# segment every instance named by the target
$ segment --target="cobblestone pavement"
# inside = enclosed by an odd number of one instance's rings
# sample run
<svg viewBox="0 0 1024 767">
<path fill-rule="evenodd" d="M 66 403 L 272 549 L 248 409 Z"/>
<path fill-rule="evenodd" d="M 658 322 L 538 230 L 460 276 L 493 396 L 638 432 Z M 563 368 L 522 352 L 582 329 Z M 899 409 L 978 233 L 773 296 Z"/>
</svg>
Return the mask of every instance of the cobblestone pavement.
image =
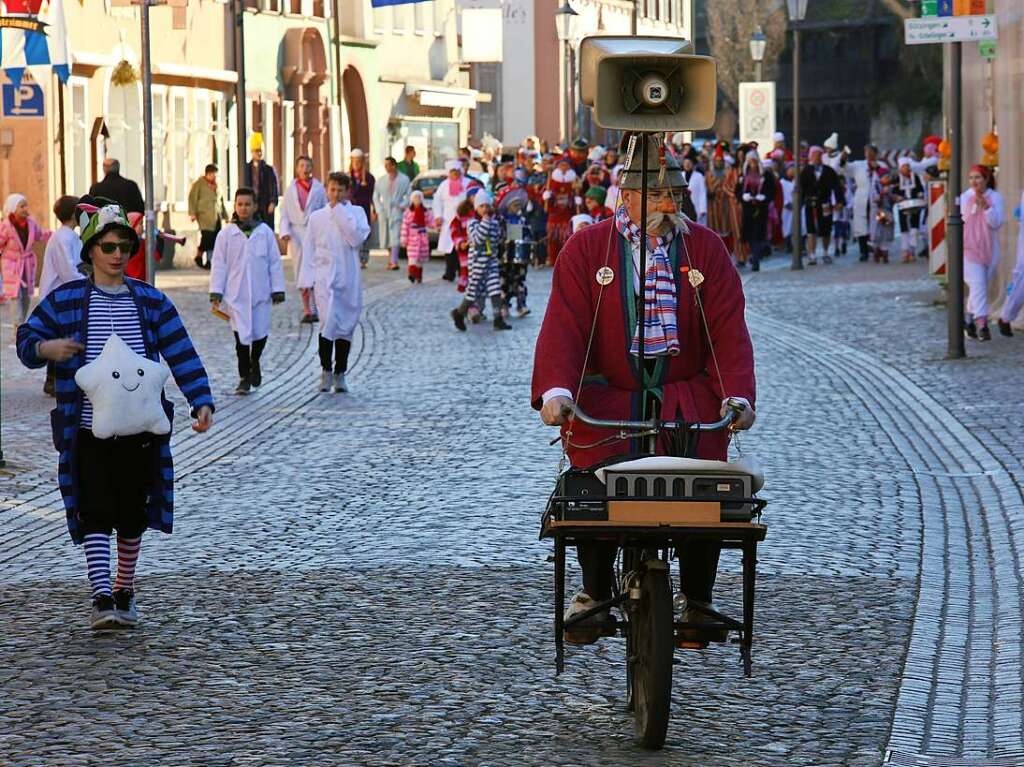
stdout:
<svg viewBox="0 0 1024 767">
<path fill-rule="evenodd" d="M 455 291 L 437 280 L 410 290 L 378 274 L 354 348 L 350 395 L 317 395 L 312 340 L 290 311 L 276 313 L 262 390 L 246 399 L 231 398 L 233 356 L 227 331 L 204 316 L 205 285 L 171 289 L 213 375 L 219 399 L 216 430 L 199 437 L 176 425 L 178 527 L 174 536 L 146 536 L 138 594 L 145 624 L 134 632 L 96 635 L 84 628 L 88 608 L 81 553 L 67 543 L 45 436 L 46 409 L 37 374 L 13 369 L 4 345 L 4 446 L 14 465 L 0 485 L 0 645 L 0 764 L 336 764 L 823 765 L 928 764 L 927 756 L 1013 758 L 1020 744 L 1018 568 L 1013 540 L 1016 442 L 1008 435 L 1013 380 L 1002 372 L 1022 347 L 996 341 L 965 364 L 940 362 L 932 339 L 943 318 L 925 299 L 928 283 L 917 272 L 900 279 L 840 263 L 830 272 L 766 270 L 748 283 L 760 385 L 758 426 L 741 445 L 766 466 L 769 536 L 761 550 L 754 678 L 744 679 L 733 647 L 683 654 L 675 673 L 673 718 L 665 751 L 649 755 L 634 748 L 624 702 L 622 640 L 569 651 L 565 675 L 553 675 L 550 545 L 536 540 L 539 516 L 556 473 L 558 453 L 527 403 L 532 348 L 547 292 L 547 273 L 531 275 L 533 315 L 498 336 L 486 325 L 457 336 L 446 315 Z M 725 556 L 718 594 L 723 606 L 738 606 L 738 560 Z M 963 391 L 986 392 L 972 404 Z"/>
</svg>

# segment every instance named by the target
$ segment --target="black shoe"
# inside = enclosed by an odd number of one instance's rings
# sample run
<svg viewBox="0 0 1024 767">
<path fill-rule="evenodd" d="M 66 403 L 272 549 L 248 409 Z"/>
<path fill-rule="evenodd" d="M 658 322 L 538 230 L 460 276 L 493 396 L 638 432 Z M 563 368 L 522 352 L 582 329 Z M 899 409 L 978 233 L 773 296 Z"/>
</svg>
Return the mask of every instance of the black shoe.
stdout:
<svg viewBox="0 0 1024 767">
<path fill-rule="evenodd" d="M 754 272 L 759 272 L 760 268 L 759 264 L 755 264 L 751 266 L 751 271 Z"/>
<path fill-rule="evenodd" d="M 116 612 L 116 607 L 112 596 L 103 594 L 94 598 L 92 604 L 92 610 L 90 616 L 90 627 L 95 630 L 109 629 L 117 627 Z"/>
<path fill-rule="evenodd" d="M 1010 323 L 999 319 L 998 324 L 1000 334 L 1006 337 L 1012 337 L 1013 334 Z"/>
<path fill-rule="evenodd" d="M 964 328 L 969 338 L 978 339 L 978 334 L 977 327 L 973 319 L 970 321 L 964 323 Z"/>
<path fill-rule="evenodd" d="M 262 382 L 262 374 L 260 365 L 258 361 L 251 361 L 250 374 L 249 378 L 252 388 L 256 388 L 260 386 Z"/>
<path fill-rule="evenodd" d="M 194 261 L 197 267 L 202 269 L 205 268 L 204 265 L 202 254 L 198 254 L 194 257 Z"/>
<path fill-rule="evenodd" d="M 453 309 L 450 314 L 456 327 L 459 331 L 464 332 L 467 330 L 465 318 L 458 309 Z"/>
<path fill-rule="evenodd" d="M 123 589 L 118 589 L 113 592 L 113 599 L 115 607 L 115 619 L 119 625 L 130 627 L 137 625 L 139 618 L 133 590 Z"/>
<path fill-rule="evenodd" d="M 316 322 L 313 314 L 304 314 L 300 321 L 300 324 L 312 324 Z"/>
<path fill-rule="evenodd" d="M 981 327 L 978 331 L 978 336 L 980 341 L 991 341 L 991 333 L 988 325 L 986 325 Z"/>
<path fill-rule="evenodd" d="M 250 380 L 246 378 L 242 378 L 237 385 L 234 393 L 237 395 L 248 395 L 252 388 Z"/>
<path fill-rule="evenodd" d="M 512 326 L 506 322 L 503 316 L 499 312 L 493 321 L 493 328 L 495 331 L 504 330 L 511 330 Z"/>
</svg>

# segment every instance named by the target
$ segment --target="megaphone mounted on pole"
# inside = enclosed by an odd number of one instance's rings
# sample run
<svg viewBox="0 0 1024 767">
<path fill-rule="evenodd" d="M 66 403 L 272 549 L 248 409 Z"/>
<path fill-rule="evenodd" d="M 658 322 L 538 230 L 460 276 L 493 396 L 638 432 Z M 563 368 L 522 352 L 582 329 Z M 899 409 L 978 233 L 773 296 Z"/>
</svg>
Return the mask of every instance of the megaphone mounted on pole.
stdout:
<svg viewBox="0 0 1024 767">
<path fill-rule="evenodd" d="M 691 44 L 686 39 L 648 36 L 592 36 L 582 39 L 580 46 L 581 103 L 593 107 L 595 121 L 605 129 L 650 132 L 670 132 L 709 129 L 715 123 L 717 91 L 716 64 L 714 58 L 690 54 Z"/>
</svg>

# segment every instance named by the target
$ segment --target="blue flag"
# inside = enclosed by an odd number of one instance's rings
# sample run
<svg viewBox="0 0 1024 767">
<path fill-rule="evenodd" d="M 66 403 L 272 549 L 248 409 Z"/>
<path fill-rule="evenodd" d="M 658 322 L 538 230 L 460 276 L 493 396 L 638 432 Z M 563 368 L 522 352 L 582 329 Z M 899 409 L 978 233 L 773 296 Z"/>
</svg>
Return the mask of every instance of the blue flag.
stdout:
<svg viewBox="0 0 1024 767">
<path fill-rule="evenodd" d="M 432 0 L 371 0 L 371 7 L 375 8 L 420 2 L 428 2 Z"/>
</svg>

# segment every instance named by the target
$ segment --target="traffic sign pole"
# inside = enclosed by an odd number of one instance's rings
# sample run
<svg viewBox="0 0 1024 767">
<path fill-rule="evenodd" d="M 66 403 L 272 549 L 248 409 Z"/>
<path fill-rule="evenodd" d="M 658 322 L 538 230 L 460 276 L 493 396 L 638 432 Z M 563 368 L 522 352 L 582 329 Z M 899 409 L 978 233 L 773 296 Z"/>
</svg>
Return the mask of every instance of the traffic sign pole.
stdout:
<svg viewBox="0 0 1024 767">
<path fill-rule="evenodd" d="M 947 358 L 956 359 L 965 357 L 964 322 L 963 247 L 963 222 L 959 201 L 962 173 L 961 146 L 962 106 L 962 78 L 961 74 L 962 42 L 955 42 L 946 46 L 945 54 L 950 58 L 950 89 L 948 103 L 950 113 L 949 124 L 949 136 L 951 151 L 948 185 L 949 189 L 949 217 L 947 223 L 947 309 L 948 343 Z"/>
</svg>

